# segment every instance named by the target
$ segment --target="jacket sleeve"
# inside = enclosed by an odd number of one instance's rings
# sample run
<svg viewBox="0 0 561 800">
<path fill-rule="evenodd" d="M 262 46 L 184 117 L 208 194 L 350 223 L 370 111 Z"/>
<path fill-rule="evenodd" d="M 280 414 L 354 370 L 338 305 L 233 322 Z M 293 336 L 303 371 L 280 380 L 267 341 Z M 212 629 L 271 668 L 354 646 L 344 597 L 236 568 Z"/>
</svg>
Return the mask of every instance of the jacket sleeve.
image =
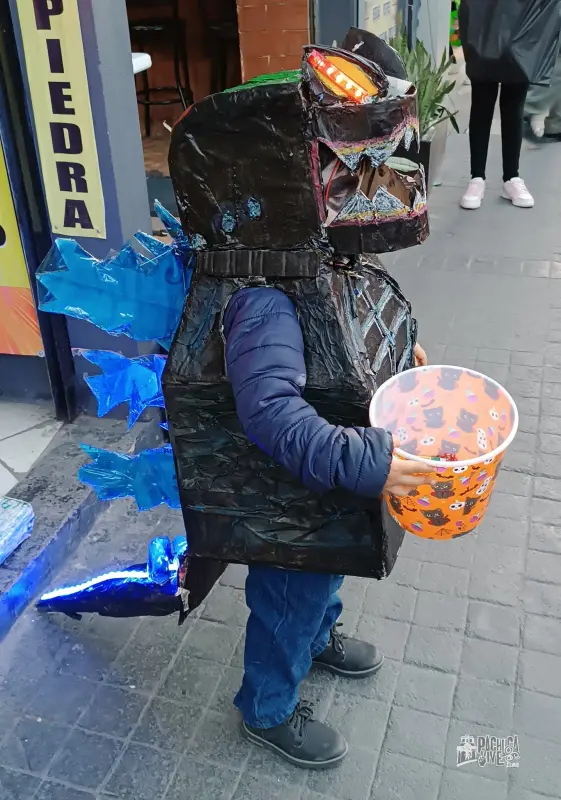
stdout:
<svg viewBox="0 0 561 800">
<path fill-rule="evenodd" d="M 391 464 L 393 445 L 392 435 L 382 429 L 336 426 L 319 417 L 315 409 L 301 397 L 306 384 L 303 337 L 293 304 L 286 295 L 275 288 L 242 288 L 231 300 L 224 317 L 224 328 L 227 371 L 234 393 L 237 413 L 247 437 L 312 491 L 319 493 L 338 488 L 342 488 L 366 497 L 379 497 L 386 482 Z"/>
</svg>

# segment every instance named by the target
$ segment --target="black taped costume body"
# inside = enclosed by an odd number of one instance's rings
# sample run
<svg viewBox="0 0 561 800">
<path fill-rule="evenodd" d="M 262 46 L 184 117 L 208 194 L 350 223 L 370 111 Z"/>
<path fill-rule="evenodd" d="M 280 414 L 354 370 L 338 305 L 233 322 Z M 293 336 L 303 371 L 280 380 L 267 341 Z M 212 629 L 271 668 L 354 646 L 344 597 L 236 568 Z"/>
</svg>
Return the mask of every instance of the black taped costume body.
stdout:
<svg viewBox="0 0 561 800">
<path fill-rule="evenodd" d="M 328 424 L 368 427 L 368 404 L 378 384 L 413 365 L 416 326 L 408 303 L 374 254 L 417 244 L 428 235 L 425 182 L 419 162 L 415 90 L 393 96 L 385 74 L 371 61 L 343 50 L 319 49 L 327 64 L 348 62 L 350 74 L 359 68 L 381 92 L 377 101 L 359 104 L 333 94 L 310 65 L 311 48 L 305 54 L 303 72 L 270 76 L 196 104 L 174 128 L 170 157 L 170 170 L 186 236 L 198 250 L 196 267 L 187 304 L 164 373 L 164 393 L 191 558 L 280 566 L 292 569 L 383 578 L 391 571 L 404 535 L 378 499 L 338 488 L 315 492 L 245 435 L 238 413 L 225 358 L 224 316 L 241 289 L 273 287 L 291 300 L 303 337 L 306 378 L 302 396 Z M 391 435 L 378 431 L 390 453 Z M 363 52 L 377 42 L 364 35 Z"/>
</svg>

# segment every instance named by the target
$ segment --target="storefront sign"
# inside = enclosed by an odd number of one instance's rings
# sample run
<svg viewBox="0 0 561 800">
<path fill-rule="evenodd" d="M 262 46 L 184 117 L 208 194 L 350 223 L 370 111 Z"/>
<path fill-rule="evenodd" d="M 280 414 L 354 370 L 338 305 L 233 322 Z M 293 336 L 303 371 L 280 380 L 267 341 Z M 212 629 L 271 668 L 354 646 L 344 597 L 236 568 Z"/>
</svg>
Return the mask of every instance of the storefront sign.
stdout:
<svg viewBox="0 0 561 800">
<path fill-rule="evenodd" d="M 104 202 L 94 130 L 77 0 L 18 0 L 18 9 L 42 172 L 53 234 L 106 239 Z"/>
<path fill-rule="evenodd" d="M 42 348 L 42 344 L 34 302 L 32 295 L 7 172 L 3 149 L 0 141 L 0 353 L 5 354 L 30 355 L 38 355 Z"/>
</svg>

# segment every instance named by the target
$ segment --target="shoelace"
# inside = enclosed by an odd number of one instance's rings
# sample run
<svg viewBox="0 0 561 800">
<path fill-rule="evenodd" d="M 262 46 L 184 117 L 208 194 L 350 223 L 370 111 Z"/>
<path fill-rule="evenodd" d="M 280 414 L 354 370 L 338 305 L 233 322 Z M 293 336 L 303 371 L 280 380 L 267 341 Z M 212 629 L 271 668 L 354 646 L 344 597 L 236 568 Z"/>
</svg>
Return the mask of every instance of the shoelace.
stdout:
<svg viewBox="0 0 561 800">
<path fill-rule="evenodd" d="M 291 726 L 295 729 L 299 736 L 302 736 L 307 723 L 313 718 L 313 707 L 310 703 L 299 702 L 292 714 L 287 721 L 287 724 Z"/>
<path fill-rule="evenodd" d="M 332 645 L 335 651 L 340 654 L 344 654 L 345 652 L 344 640 L 348 638 L 345 634 L 339 633 L 337 629 L 342 626 L 342 623 L 336 623 L 331 630 L 330 634 L 329 645 Z"/>
</svg>

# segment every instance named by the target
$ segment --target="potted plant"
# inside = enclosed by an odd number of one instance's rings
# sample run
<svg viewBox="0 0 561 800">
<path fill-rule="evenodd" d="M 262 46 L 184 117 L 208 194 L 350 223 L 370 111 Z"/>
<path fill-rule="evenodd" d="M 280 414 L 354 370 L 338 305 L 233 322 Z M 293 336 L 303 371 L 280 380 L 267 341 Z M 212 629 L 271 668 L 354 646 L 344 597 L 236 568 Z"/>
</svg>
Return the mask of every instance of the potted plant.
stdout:
<svg viewBox="0 0 561 800">
<path fill-rule="evenodd" d="M 423 43 L 419 40 L 409 49 L 406 32 L 399 34 L 390 41 L 391 46 L 399 53 L 403 60 L 408 78 L 417 87 L 420 136 L 420 158 L 425 170 L 428 191 L 438 179 L 444 156 L 449 121 L 458 134 L 457 111 L 453 112 L 446 104 L 446 99 L 455 87 L 455 81 L 446 78 L 453 61 L 445 51 L 439 65 L 435 66 L 431 56 Z"/>
</svg>

